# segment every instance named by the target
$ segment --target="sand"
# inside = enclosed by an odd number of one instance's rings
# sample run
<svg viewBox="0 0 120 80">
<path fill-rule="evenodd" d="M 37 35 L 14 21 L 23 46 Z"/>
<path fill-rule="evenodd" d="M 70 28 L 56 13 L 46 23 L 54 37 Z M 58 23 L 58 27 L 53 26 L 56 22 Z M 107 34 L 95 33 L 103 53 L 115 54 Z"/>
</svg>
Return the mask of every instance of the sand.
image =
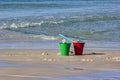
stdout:
<svg viewBox="0 0 120 80">
<path fill-rule="evenodd" d="M 61 56 L 59 50 L 0 50 L 0 80 L 40 80 L 48 78 L 52 78 L 66 76 L 83 75 L 91 74 L 94 73 L 102 71 L 120 71 L 120 50 L 85 50 L 83 55 L 81 56 L 75 56 L 74 54 L 70 54 L 70 56 Z"/>
</svg>

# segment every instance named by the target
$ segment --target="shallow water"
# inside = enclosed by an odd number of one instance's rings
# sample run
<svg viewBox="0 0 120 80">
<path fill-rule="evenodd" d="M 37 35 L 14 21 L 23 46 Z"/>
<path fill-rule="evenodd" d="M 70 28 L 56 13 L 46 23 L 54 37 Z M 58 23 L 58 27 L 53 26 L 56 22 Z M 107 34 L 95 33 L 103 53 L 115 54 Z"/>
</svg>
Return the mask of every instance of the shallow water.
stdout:
<svg viewBox="0 0 120 80">
<path fill-rule="evenodd" d="M 96 73 L 83 76 L 68 76 L 55 78 L 43 79 L 41 80 L 74 80 L 72 79 L 77 80 L 120 80 L 120 71 L 102 71 L 104 72 L 100 72 Z"/>
<path fill-rule="evenodd" d="M 40 80 L 74 80 L 72 79 L 79 80 L 120 80 L 120 71 L 119 70 L 117 71 L 106 71 L 95 73 L 82 76 L 66 76 L 55 78 L 40 78 Z M 9 67 L 24 68 L 47 68 L 51 69 L 52 68 L 61 69 L 74 70 L 75 69 L 76 71 L 76 68 L 71 66 L 72 67 L 68 66 L 57 66 L 53 65 L 49 66 L 45 65 L 47 66 L 43 65 L 36 65 L 38 66 L 30 65 L 24 65 L 12 63 L 4 61 L 0 61 L 0 67 Z M 83 70 L 85 69 L 79 68 L 77 68 L 78 72 L 79 70 Z"/>
<path fill-rule="evenodd" d="M 24 65 L 10 63 L 5 61 L 0 61 L 0 67 L 22 67 Z"/>
<path fill-rule="evenodd" d="M 43 41 L 39 40 L 34 40 L 30 41 L 18 41 L 4 42 L 0 42 L 0 49 L 59 49 L 59 42 L 61 41 L 55 40 L 41 40 Z M 120 43 L 118 42 L 112 42 L 98 41 L 86 41 L 85 44 L 85 48 L 83 49 L 88 50 L 120 50 Z M 71 49 L 73 49 L 73 45 L 71 45 Z"/>
<path fill-rule="evenodd" d="M 66 76 L 55 78 L 42 78 L 39 80 L 74 80 L 72 79 L 79 80 L 120 80 L 120 71 L 119 70 L 117 71 L 106 71 L 95 73 L 82 76 Z M 0 61 L 0 67 L 9 67 L 24 68 L 50 68 L 48 69 L 54 68 L 61 69 L 74 70 L 75 69 L 76 71 L 76 67 L 71 67 L 73 66 L 69 67 L 71 66 L 57 66 L 53 65 L 49 66 L 45 65 L 36 65 L 38 66 L 32 65 L 25 65 L 12 63 L 5 61 Z M 79 70 L 83 70 L 85 69 L 79 68 L 77 68 L 78 72 Z"/>
</svg>

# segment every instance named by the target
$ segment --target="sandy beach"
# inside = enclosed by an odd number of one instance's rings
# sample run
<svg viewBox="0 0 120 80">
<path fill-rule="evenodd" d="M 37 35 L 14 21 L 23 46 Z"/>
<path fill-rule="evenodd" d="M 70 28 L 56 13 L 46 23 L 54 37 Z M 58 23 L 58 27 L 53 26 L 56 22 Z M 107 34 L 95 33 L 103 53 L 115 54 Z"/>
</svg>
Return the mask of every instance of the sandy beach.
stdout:
<svg viewBox="0 0 120 80">
<path fill-rule="evenodd" d="M 0 80 L 120 80 L 120 0 L 0 0 Z M 61 56 L 59 51 L 60 47 L 60 42 L 67 42 L 71 43 L 70 50 L 70 56 Z M 74 50 L 73 42 L 85 42 L 84 50 L 83 55 L 79 56 L 74 55 Z"/>
<path fill-rule="evenodd" d="M 120 71 L 120 50 L 85 50 L 82 56 L 76 56 L 73 54 L 72 54 L 69 56 L 61 56 L 59 50 L 0 50 L 0 80 L 38 80 L 54 78 L 58 77 L 67 76 L 72 76 L 77 75 L 75 76 L 86 75 L 91 74 L 103 71 Z"/>
</svg>

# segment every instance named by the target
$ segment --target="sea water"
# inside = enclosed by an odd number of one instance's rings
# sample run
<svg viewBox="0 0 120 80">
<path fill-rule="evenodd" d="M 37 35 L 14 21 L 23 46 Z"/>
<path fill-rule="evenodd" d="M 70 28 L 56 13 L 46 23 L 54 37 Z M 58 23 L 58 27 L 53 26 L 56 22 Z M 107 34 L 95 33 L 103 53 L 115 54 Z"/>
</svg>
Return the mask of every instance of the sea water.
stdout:
<svg viewBox="0 0 120 80">
<path fill-rule="evenodd" d="M 62 34 L 66 35 L 70 38 L 77 40 L 81 39 L 85 40 L 98 41 L 120 42 L 120 0 L 0 0 L 0 40 L 13 40 L 15 39 L 22 40 L 27 37 L 30 36 L 30 37 L 45 40 L 59 40 L 59 38 L 58 34 Z"/>
<path fill-rule="evenodd" d="M 54 78 L 42 79 L 43 80 L 74 80 L 72 79 L 77 80 L 120 80 L 120 71 L 102 71 L 104 72 L 100 72 L 96 73 L 83 76 L 69 76 Z M 40 79 L 40 80 L 41 80 L 41 79 Z"/>
</svg>

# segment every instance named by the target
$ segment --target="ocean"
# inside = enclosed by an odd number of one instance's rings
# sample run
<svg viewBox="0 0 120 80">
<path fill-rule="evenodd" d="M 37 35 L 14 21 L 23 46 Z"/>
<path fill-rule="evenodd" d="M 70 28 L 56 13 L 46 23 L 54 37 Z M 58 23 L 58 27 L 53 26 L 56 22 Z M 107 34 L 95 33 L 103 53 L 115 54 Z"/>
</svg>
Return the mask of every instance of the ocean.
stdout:
<svg viewBox="0 0 120 80">
<path fill-rule="evenodd" d="M 58 34 L 62 34 L 66 35 L 70 38 L 75 39 L 73 40 L 78 40 L 83 39 L 81 40 L 101 41 L 120 42 L 120 0 L 0 0 L 0 40 L 21 40 L 28 39 L 28 37 L 33 38 L 31 39 L 48 40 L 60 40 L 60 38 Z"/>
</svg>

